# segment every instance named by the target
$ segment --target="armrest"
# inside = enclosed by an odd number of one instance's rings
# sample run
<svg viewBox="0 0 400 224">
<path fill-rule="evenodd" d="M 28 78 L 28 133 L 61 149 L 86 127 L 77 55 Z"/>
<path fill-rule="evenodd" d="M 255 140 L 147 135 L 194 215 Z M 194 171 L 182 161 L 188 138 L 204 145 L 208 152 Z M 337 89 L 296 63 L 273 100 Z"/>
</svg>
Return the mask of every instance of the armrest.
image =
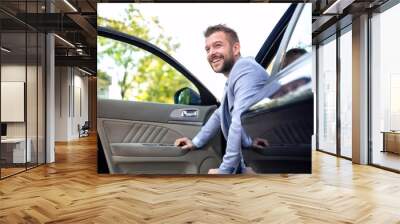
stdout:
<svg viewBox="0 0 400 224">
<path fill-rule="evenodd" d="M 182 156 L 190 150 L 185 149 L 185 150 L 174 146 L 169 144 L 146 143 L 111 143 L 111 151 L 113 156 L 120 156 L 143 157 L 173 157 Z"/>
</svg>

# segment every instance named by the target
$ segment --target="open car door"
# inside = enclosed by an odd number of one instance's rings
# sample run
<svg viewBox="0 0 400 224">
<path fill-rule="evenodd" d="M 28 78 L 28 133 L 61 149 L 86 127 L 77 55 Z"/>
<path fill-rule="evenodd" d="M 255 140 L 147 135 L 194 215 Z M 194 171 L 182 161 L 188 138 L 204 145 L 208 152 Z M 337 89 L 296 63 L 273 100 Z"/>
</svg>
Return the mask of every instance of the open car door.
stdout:
<svg viewBox="0 0 400 224">
<path fill-rule="evenodd" d="M 99 172 L 138 174 L 206 174 L 208 170 L 219 166 L 222 157 L 221 146 L 221 134 L 219 133 L 201 150 L 183 150 L 173 145 L 176 138 L 185 137 L 193 138 L 198 133 L 200 129 L 219 104 L 216 99 L 187 69 L 165 52 L 153 45 L 136 37 L 104 27 L 98 27 L 98 35 L 113 41 L 119 41 L 127 45 L 136 47 L 139 55 L 141 51 L 154 56 L 155 60 L 163 60 L 165 64 L 175 69 L 175 75 L 182 75 L 197 89 L 198 93 L 190 89 L 176 90 L 178 95 L 174 96 L 176 104 L 102 99 L 98 99 L 98 116 L 97 120 L 98 134 L 98 156 Z M 189 99 L 184 100 L 187 105 L 176 103 L 185 98 Z"/>
<path fill-rule="evenodd" d="M 291 5 L 276 26 L 267 39 L 256 57 L 257 62 L 265 68 L 272 66 L 271 74 L 265 87 L 268 93 L 262 100 L 251 107 L 247 112 L 242 115 L 242 124 L 247 134 L 253 139 L 260 139 L 265 140 L 269 143 L 265 147 L 245 149 L 243 151 L 243 156 L 248 166 L 252 167 L 255 172 L 260 173 L 311 173 L 311 142 L 313 131 L 313 97 L 311 81 L 312 63 L 310 52 L 306 53 L 283 68 L 283 63 L 285 59 L 287 47 L 296 26 L 306 4 L 300 3 Z M 272 93 L 270 89 L 276 89 Z"/>
</svg>

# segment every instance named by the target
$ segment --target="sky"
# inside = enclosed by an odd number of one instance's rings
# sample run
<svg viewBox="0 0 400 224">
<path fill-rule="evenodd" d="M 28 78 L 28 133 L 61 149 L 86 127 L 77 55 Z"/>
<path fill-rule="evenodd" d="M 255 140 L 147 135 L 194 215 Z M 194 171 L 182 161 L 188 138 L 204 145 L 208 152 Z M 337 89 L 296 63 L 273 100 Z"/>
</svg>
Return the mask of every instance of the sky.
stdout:
<svg viewBox="0 0 400 224">
<path fill-rule="evenodd" d="M 133 3 L 145 17 L 158 17 L 160 24 L 164 29 L 166 36 L 171 36 L 175 42 L 180 43 L 180 46 L 172 56 L 176 59 L 194 74 L 216 97 L 220 99 L 223 93 L 223 88 L 226 78 L 221 74 L 215 73 L 211 68 L 206 59 L 206 53 L 204 49 L 205 41 L 203 33 L 206 28 L 211 25 L 224 24 L 234 29 L 238 34 L 241 45 L 241 55 L 254 57 L 273 28 L 290 4 L 282 3 Z M 121 20 L 123 14 L 129 3 L 98 3 L 98 16 L 117 20 Z M 311 46 L 311 4 L 307 4 L 303 13 L 307 17 L 306 22 L 302 22 L 301 18 L 298 25 L 301 29 L 297 34 L 299 39 L 309 38 Z M 119 93 L 117 82 L 113 76 L 112 85 L 110 88 L 110 98 L 117 98 Z"/>
</svg>

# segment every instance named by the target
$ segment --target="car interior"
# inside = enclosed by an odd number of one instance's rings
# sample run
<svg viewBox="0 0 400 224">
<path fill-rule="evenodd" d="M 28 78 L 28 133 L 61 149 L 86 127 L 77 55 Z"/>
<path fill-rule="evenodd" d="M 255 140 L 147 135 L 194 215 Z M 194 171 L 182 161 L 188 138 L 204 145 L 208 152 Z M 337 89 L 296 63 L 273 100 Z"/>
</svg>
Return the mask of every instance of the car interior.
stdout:
<svg viewBox="0 0 400 224">
<path fill-rule="evenodd" d="M 98 31 L 99 35 L 133 44 L 139 45 L 167 61 L 188 77 L 199 90 L 199 93 L 188 88 L 178 90 L 174 98 L 175 104 L 166 104 L 142 102 L 102 99 L 98 100 L 98 173 L 153 174 L 206 174 L 210 168 L 216 168 L 220 165 L 224 152 L 226 142 L 219 130 L 215 135 L 213 139 L 203 148 L 195 150 L 183 150 L 172 145 L 177 138 L 184 137 L 193 138 L 200 130 L 219 104 L 215 97 L 188 71 L 174 59 L 164 53 L 155 46 L 133 37 L 99 26 Z M 301 57 L 291 64 L 283 69 L 275 69 L 264 88 L 257 97 L 258 101 L 242 116 L 242 125 L 249 136 L 267 140 L 268 144 L 263 149 L 255 148 L 243 149 L 243 156 L 247 166 L 251 167 L 256 173 L 311 173 L 311 136 L 313 132 L 313 94 L 310 80 L 311 74 L 311 53 Z M 282 59 L 285 55 L 286 47 L 302 9 L 303 5 L 294 3 L 287 10 L 264 43 L 255 60 L 266 68 L 275 59 L 274 67 L 279 67 Z M 279 97 L 272 97 L 279 91 Z"/>
<path fill-rule="evenodd" d="M 216 108 L 216 106 L 192 106 L 189 108 L 184 105 L 175 105 L 144 103 L 129 102 L 117 100 L 100 100 L 98 106 L 98 132 L 103 148 L 110 173 L 158 174 L 188 174 L 207 173 L 210 168 L 218 166 L 221 161 L 222 153 L 220 149 L 221 141 L 220 134 L 217 134 L 213 140 L 206 146 L 198 150 L 183 150 L 173 145 L 174 141 L 178 138 L 186 136 L 190 138 L 194 137 L 212 113 Z"/>
</svg>

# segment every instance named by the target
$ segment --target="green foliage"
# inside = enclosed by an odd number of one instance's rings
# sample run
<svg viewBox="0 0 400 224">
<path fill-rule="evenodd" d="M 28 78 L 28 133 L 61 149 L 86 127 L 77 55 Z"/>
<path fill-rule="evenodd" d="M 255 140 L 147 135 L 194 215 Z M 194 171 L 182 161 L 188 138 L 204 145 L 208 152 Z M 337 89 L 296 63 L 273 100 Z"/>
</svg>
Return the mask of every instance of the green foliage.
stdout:
<svg viewBox="0 0 400 224">
<path fill-rule="evenodd" d="M 108 88 L 111 84 L 112 78 L 111 80 L 111 76 L 110 76 L 103 71 L 99 70 L 97 72 L 97 84 L 98 94 L 100 98 L 108 98 Z"/>
<path fill-rule="evenodd" d="M 131 100 L 146 101 L 164 103 L 173 103 L 173 97 L 175 92 L 182 87 L 193 87 L 187 79 L 172 67 L 159 58 L 139 48 L 117 41 L 102 37 L 98 37 L 98 49 L 102 49 L 98 53 L 98 63 L 102 62 L 104 58 L 109 57 L 113 59 L 114 63 L 123 73 L 121 77 L 118 77 L 121 97 L 124 100 Z M 98 25 L 111 28 L 140 38 L 150 42 L 154 44 L 170 54 L 173 54 L 180 45 L 173 42 L 171 37 L 164 36 L 163 29 L 160 25 L 157 17 L 145 18 L 131 3 L 127 9 L 126 9 L 121 21 L 111 20 L 98 16 Z M 103 78 L 99 77 L 99 80 Z"/>
</svg>

